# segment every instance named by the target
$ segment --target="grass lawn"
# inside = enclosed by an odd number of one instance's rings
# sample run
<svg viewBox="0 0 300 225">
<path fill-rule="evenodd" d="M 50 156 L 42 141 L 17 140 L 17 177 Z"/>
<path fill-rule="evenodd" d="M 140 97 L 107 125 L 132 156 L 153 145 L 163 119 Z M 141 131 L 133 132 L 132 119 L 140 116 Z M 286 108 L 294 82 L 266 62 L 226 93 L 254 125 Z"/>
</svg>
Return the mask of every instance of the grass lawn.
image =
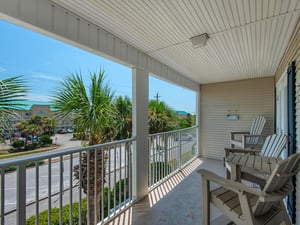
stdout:
<svg viewBox="0 0 300 225">
<path fill-rule="evenodd" d="M 9 153 L 1 154 L 0 156 L 0 160 L 16 157 L 21 156 L 33 154 L 45 152 L 56 149 L 60 146 L 53 145 L 53 146 L 46 147 L 33 150 L 21 151 L 23 152 Z"/>
</svg>

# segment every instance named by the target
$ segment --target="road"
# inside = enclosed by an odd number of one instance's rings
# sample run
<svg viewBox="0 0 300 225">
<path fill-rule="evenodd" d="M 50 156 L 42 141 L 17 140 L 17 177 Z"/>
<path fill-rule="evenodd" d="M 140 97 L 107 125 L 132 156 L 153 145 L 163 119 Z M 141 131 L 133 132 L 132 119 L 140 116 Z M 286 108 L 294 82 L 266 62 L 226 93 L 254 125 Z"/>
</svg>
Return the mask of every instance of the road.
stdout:
<svg viewBox="0 0 300 225">
<path fill-rule="evenodd" d="M 60 182 L 62 179 L 62 190 L 65 190 L 63 196 L 63 205 L 69 204 L 70 172 L 74 165 L 78 164 L 78 157 L 73 156 L 72 167 L 70 164 L 70 158 L 63 160 L 63 165 L 62 169 L 59 160 L 52 160 L 51 167 L 51 191 L 52 195 L 51 202 L 51 207 L 59 207 L 59 200 Z M 16 204 L 16 172 L 12 172 L 5 175 L 5 212 L 7 215 L 5 219 L 6 223 L 4 224 L 15 224 L 16 212 L 15 214 Z M 123 147 L 110 150 L 107 154 L 109 158 L 110 166 L 107 166 L 106 173 L 110 167 L 110 175 L 111 179 L 106 179 L 110 181 L 110 187 L 114 187 L 115 177 L 117 181 L 125 177 L 125 172 L 124 168 L 125 164 L 125 152 Z M 27 206 L 26 211 L 28 217 L 35 214 L 36 183 L 36 168 L 28 168 L 26 171 L 26 202 Z M 39 191 L 38 195 L 40 200 L 39 203 L 40 211 L 46 210 L 48 207 L 48 186 L 49 181 L 48 174 L 48 164 L 46 160 L 46 164 L 39 166 Z M 81 146 L 81 142 L 71 140 L 72 135 L 68 134 L 58 135 L 54 138 L 61 147 L 56 150 L 62 150 L 67 148 Z M 78 187 L 76 186 L 78 181 L 72 178 L 72 184 L 73 202 L 78 201 L 79 191 Z"/>
</svg>

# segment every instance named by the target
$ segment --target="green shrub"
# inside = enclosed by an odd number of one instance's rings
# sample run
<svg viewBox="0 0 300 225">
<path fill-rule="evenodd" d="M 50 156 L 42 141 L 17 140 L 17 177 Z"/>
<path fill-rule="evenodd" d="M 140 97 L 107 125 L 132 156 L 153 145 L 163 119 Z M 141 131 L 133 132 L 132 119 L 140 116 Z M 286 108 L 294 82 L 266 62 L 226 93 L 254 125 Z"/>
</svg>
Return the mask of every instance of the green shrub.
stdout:
<svg viewBox="0 0 300 225">
<path fill-rule="evenodd" d="M 158 181 L 166 176 L 170 173 L 171 169 L 170 165 L 167 165 L 166 172 L 165 169 L 165 163 L 163 162 L 155 162 L 150 164 L 151 175 L 150 180 L 151 184 L 152 184 Z"/>
<path fill-rule="evenodd" d="M 103 203 L 104 207 L 103 210 L 105 219 L 110 213 L 110 210 L 114 208 L 114 205 L 118 205 L 125 201 L 124 188 L 125 184 L 125 180 L 123 179 L 118 181 L 113 189 L 109 191 L 108 187 L 104 187 L 103 191 L 103 195 L 100 196 L 103 197 Z M 55 207 L 51 209 L 51 225 L 59 225 L 59 209 Z M 79 211 L 79 203 L 73 203 L 72 220 L 72 224 L 78 225 Z M 39 213 L 39 225 L 48 225 L 48 209 Z M 69 221 L 69 205 L 64 205 L 62 211 L 63 211 L 62 216 L 63 214 L 63 221 L 62 225 L 70 224 Z M 87 200 L 83 198 L 82 207 L 82 213 L 81 217 L 83 221 L 82 220 L 82 225 L 87 224 L 86 218 L 87 214 Z M 26 220 L 26 225 L 34 225 L 36 217 L 32 216 Z M 130 197 L 129 196 L 128 182 L 128 178 L 126 178 L 126 198 Z M 102 208 L 102 201 L 100 201 L 100 213 L 102 213 L 101 206 Z M 116 201 L 114 204 L 114 193 L 116 193 Z M 110 201 L 110 206 L 108 210 L 108 201 Z M 120 197 L 120 193 L 121 195 L 121 200 Z"/>
<path fill-rule="evenodd" d="M 35 142 L 28 141 L 25 147 L 26 150 L 32 150 L 36 149 L 39 145 L 39 143 Z"/>
<path fill-rule="evenodd" d="M 5 172 L 9 172 L 17 170 L 17 166 L 10 166 L 5 168 Z M 35 162 L 30 162 L 25 165 L 26 168 L 35 167 Z M 39 165 L 43 165 L 45 162 L 42 160 L 41 159 L 38 163 Z"/>
<path fill-rule="evenodd" d="M 50 137 L 49 135 L 42 135 L 41 137 L 40 135 L 39 141 L 40 139 L 41 146 L 50 145 L 51 145 L 53 141 Z"/>
<path fill-rule="evenodd" d="M 114 189 L 116 189 L 116 204 L 119 204 L 125 201 L 125 192 L 124 194 L 125 180 L 123 179 L 119 180 L 121 181 L 116 182 L 115 187 L 112 189 L 112 193 L 114 193 Z M 129 193 L 128 178 L 126 178 L 126 198 L 130 197 L 129 196 Z M 121 198 L 120 200 L 120 196 L 121 194 Z"/>
<path fill-rule="evenodd" d="M 78 204 L 77 202 L 72 204 L 72 224 L 75 225 L 79 225 L 78 221 L 79 219 L 79 202 Z M 69 221 L 70 216 L 69 211 L 70 205 L 64 205 L 62 209 L 62 225 L 66 225 L 70 224 Z M 55 207 L 51 209 L 51 224 L 54 225 L 59 225 L 59 208 Z M 87 210 L 87 203 L 86 199 L 83 199 L 81 206 L 82 213 L 81 216 L 82 220 L 80 225 L 84 225 L 87 224 L 86 218 Z M 48 225 L 48 210 L 46 210 L 39 213 L 39 224 L 42 225 Z M 32 216 L 26 220 L 26 225 L 33 225 L 37 224 L 35 223 L 36 217 Z"/>
<path fill-rule="evenodd" d="M 15 140 L 12 144 L 13 147 L 19 149 L 21 149 L 24 145 L 24 141 L 22 140 Z"/>
</svg>

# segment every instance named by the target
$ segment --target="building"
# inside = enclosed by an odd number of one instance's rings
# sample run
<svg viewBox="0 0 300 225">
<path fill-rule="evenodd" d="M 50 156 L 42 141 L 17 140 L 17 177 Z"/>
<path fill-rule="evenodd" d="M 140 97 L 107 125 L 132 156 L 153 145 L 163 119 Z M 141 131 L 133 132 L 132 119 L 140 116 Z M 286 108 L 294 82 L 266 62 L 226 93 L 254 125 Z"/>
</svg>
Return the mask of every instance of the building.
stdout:
<svg viewBox="0 0 300 225">
<path fill-rule="evenodd" d="M 50 118 L 55 119 L 57 123 L 56 125 L 56 129 L 66 128 L 72 128 L 73 126 L 73 121 L 71 117 L 60 118 L 56 116 L 55 115 L 55 110 L 51 105 L 49 102 L 37 101 L 25 101 L 23 106 L 19 106 L 18 109 L 15 109 L 14 112 L 19 115 L 20 118 L 12 117 L 11 118 L 11 122 L 13 126 L 21 120 L 28 120 L 33 116 L 37 115 L 42 116 L 46 116 Z"/>
</svg>

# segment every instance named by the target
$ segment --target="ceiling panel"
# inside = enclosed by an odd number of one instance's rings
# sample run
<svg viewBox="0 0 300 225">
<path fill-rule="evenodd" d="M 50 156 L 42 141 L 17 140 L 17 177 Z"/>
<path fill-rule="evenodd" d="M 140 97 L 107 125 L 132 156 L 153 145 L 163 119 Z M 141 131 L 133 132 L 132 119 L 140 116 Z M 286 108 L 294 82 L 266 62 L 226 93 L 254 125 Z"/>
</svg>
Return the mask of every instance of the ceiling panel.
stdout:
<svg viewBox="0 0 300 225">
<path fill-rule="evenodd" d="M 205 0 L 191 0 L 187 1 L 177 0 L 147 0 L 142 1 L 134 0 L 129 1 L 119 0 L 52 0 L 56 3 L 66 8 L 100 26 L 142 51 L 171 67 L 186 76 L 199 83 L 208 83 L 270 76 L 274 76 L 277 67 L 299 18 L 300 10 L 300 0 L 221 0 L 217 1 Z M 204 33 L 208 33 L 209 39 L 206 46 L 199 48 L 192 48 L 189 38 Z"/>
</svg>

